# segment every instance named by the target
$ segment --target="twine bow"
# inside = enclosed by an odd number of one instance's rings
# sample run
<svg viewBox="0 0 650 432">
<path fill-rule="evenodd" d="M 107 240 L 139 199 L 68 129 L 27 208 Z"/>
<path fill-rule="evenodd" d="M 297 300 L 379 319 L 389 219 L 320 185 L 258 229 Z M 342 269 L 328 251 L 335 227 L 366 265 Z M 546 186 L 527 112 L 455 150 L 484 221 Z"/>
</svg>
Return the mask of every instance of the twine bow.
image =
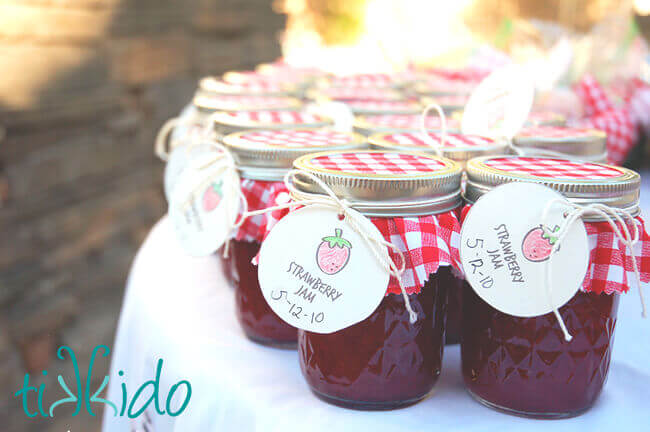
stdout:
<svg viewBox="0 0 650 432">
<path fill-rule="evenodd" d="M 633 248 L 640 238 L 639 223 L 628 211 L 611 207 L 597 203 L 585 205 L 580 205 L 573 203 L 568 203 L 571 209 L 565 215 L 565 219 L 558 229 L 550 233 L 543 223 L 545 234 L 552 234 L 556 239 L 551 248 L 551 256 L 559 249 L 560 245 L 568 233 L 571 225 L 583 216 L 596 216 L 605 220 L 611 227 L 616 237 L 624 244 L 631 254 L 633 269 L 638 288 L 643 317 L 646 318 L 646 309 L 637 260 Z M 553 309 L 554 314 L 564 334 L 566 341 L 572 341 L 572 336 L 568 331 L 558 309 L 554 304 L 552 297 L 551 277 L 552 269 L 549 259 L 544 268 L 544 282 L 547 292 L 549 303 Z M 547 204 L 544 211 L 542 220 L 546 221 L 553 205 L 558 204 L 567 205 L 566 201 L 559 199 L 554 199 Z M 631 233 L 627 223 L 630 222 L 633 229 Z M 620 223 L 620 229 L 616 222 Z"/>
</svg>

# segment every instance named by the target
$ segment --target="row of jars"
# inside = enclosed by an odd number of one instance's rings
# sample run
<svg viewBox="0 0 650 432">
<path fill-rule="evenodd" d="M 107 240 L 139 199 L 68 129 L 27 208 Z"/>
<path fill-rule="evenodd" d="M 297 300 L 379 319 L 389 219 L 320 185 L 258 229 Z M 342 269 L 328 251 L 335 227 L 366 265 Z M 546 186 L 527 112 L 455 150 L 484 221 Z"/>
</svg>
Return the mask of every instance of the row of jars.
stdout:
<svg viewBox="0 0 650 432">
<path fill-rule="evenodd" d="M 558 324 L 552 314 L 529 318 L 512 317 L 491 307 L 478 297 L 454 266 L 439 266 L 408 298 L 420 318 L 411 325 L 402 296 L 388 293 L 373 314 L 362 322 L 328 335 L 299 330 L 282 321 L 271 309 L 262 295 L 253 261 L 260 248 L 260 241 L 244 237 L 231 240 L 229 258 L 224 260 L 224 270 L 235 287 L 237 317 L 248 339 L 262 344 L 287 348 L 298 347 L 301 370 L 315 395 L 335 405 L 363 409 L 391 409 L 415 403 L 431 394 L 440 373 L 445 342 L 460 342 L 464 382 L 471 395 L 484 404 L 508 412 L 537 417 L 573 416 L 586 410 L 595 402 L 605 383 L 610 359 L 619 295 L 581 291 L 560 309 L 575 337 L 570 343 L 563 340 Z M 243 184 L 253 182 L 269 189 L 282 188 L 283 173 L 293 168 L 312 173 L 376 224 L 395 222 L 409 217 L 444 219 L 458 232 L 462 209 L 499 184 L 515 181 L 540 183 L 557 190 L 576 202 L 606 202 L 638 213 L 640 176 L 627 169 L 594 163 L 510 155 L 504 143 L 486 138 L 449 134 L 430 133 L 430 138 L 442 144 L 444 157 L 434 155 L 419 133 L 400 132 L 376 134 L 367 139 L 359 134 L 332 131 L 326 128 L 248 130 L 223 135 L 221 142 L 232 153 L 238 165 Z M 369 175 L 359 164 L 378 170 L 382 175 Z M 305 193 L 316 193 L 312 185 L 303 185 Z M 586 178 L 570 173 L 595 172 Z M 249 201 L 250 210 L 261 209 Z M 331 163 L 341 159 L 355 163 Z M 563 167 L 560 176 L 554 166 Z"/>
<path fill-rule="evenodd" d="M 528 125 L 511 143 L 458 133 L 460 118 L 450 115 L 448 133 L 441 135 L 439 118 L 427 118 L 428 140 L 420 130 L 421 101 L 404 99 L 403 86 L 352 85 L 343 81 L 312 91 L 314 78 L 306 73 L 298 92 L 289 93 L 264 81 L 257 82 L 235 74 L 203 81 L 192 103 L 173 129 L 171 146 L 182 145 L 194 133 L 215 130 L 210 139 L 218 140 L 234 155 L 242 180 L 242 190 L 264 190 L 269 196 L 286 190 L 281 179 L 292 167 L 315 175 L 377 225 L 394 224 L 405 218 L 428 218 L 438 224 L 443 219 L 451 231 L 460 229 L 462 209 L 499 184 L 515 181 L 538 182 L 560 191 L 571 190 L 567 197 L 580 203 L 605 201 L 637 211 L 640 177 L 632 171 L 598 164 L 606 159 L 606 136 L 600 131 L 563 127 L 564 119 L 556 113 L 533 112 Z M 591 407 L 602 389 L 608 370 L 619 295 L 581 291 L 559 311 L 574 318 L 567 324 L 577 337 L 571 342 L 562 341 L 557 323 L 552 314 L 522 319 L 499 312 L 478 297 L 454 265 L 441 265 L 408 294 L 410 303 L 420 318 L 412 325 L 402 297 L 389 290 L 377 310 L 367 319 L 330 335 L 294 329 L 274 313 L 262 295 L 254 262 L 263 240 L 268 216 L 260 216 L 230 241 L 230 254 L 223 260 L 224 272 L 235 287 L 237 317 L 247 338 L 262 344 L 288 348 L 298 347 L 301 370 L 315 395 L 337 405 L 362 409 L 390 409 L 418 402 L 430 394 L 440 374 L 444 344 L 460 342 L 463 374 L 467 389 L 478 401 L 500 410 L 537 417 L 573 416 Z M 332 119 L 303 110 L 305 101 L 294 96 L 345 101 L 356 114 L 353 134 L 331 130 Z M 568 172 L 596 171 L 606 177 L 585 181 L 565 175 L 557 178 L 557 170 L 529 168 L 556 164 L 566 167 Z M 274 203 L 252 196 L 248 201 L 249 210 L 261 210 Z M 369 159 L 382 176 L 368 175 L 358 164 Z M 436 102 L 456 100 L 459 107 L 466 96 L 435 94 Z M 573 160 L 545 158 L 544 154 L 562 155 Z M 358 161 L 352 164 L 332 164 L 337 159 Z M 304 193 L 318 192 L 306 183 Z M 511 155 L 524 149 L 526 156 Z M 566 189 L 579 181 L 581 186 Z"/>
</svg>

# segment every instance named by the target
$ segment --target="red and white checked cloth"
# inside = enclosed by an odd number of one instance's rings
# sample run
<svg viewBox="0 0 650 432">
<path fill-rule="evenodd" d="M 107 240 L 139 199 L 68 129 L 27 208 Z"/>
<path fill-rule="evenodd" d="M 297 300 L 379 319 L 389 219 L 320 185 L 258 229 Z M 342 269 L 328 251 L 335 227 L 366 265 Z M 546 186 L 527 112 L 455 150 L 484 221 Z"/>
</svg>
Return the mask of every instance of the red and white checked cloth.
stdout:
<svg viewBox="0 0 650 432">
<path fill-rule="evenodd" d="M 347 133 L 322 129 L 296 129 L 294 130 L 264 130 L 248 132 L 240 135 L 238 139 L 240 145 L 251 145 L 276 146 L 296 148 L 339 146 L 350 144 L 354 141 L 355 136 Z"/>
<path fill-rule="evenodd" d="M 642 217 L 638 217 L 640 238 L 632 253 L 621 242 L 614 233 L 609 223 L 605 222 L 594 223 L 590 222 L 585 223 L 590 250 L 590 258 L 587 273 L 580 289 L 585 292 L 602 293 L 611 294 L 615 292 L 622 293 L 628 292 L 631 286 L 635 285 L 635 277 L 633 269 L 632 256 L 636 258 L 642 284 L 647 285 L 650 281 L 650 237 L 647 233 Z M 462 211 L 461 221 L 464 220 L 471 206 L 467 204 Z"/>
<path fill-rule="evenodd" d="M 360 111 L 381 113 L 382 112 L 408 112 L 412 113 L 421 111 L 422 107 L 416 102 L 405 100 L 384 100 L 362 99 L 349 99 L 341 101 L 344 103 L 354 112 Z"/>
<path fill-rule="evenodd" d="M 283 85 L 277 82 L 261 81 L 237 83 L 237 84 L 225 82 L 214 78 L 206 78 L 201 81 L 200 86 L 202 90 L 228 94 L 256 94 L 279 93 L 286 92 L 287 88 Z"/>
<path fill-rule="evenodd" d="M 524 174 L 537 177 L 561 179 L 574 180 L 598 180 L 611 179 L 623 176 L 624 172 L 615 167 L 605 166 L 593 163 L 585 162 L 575 162 L 556 158 L 534 157 L 496 157 L 485 160 L 485 164 L 490 167 L 504 172 L 520 174 Z"/>
<path fill-rule="evenodd" d="M 460 236 L 460 223 L 454 210 L 437 215 L 406 217 L 370 217 L 371 222 L 378 228 L 385 240 L 395 245 L 404 255 L 405 269 L 400 281 L 408 294 L 418 293 L 432 273 L 436 273 L 440 266 L 452 266 L 460 270 L 459 246 Z M 322 156 L 311 160 L 311 165 L 355 173 L 390 174 L 397 175 L 418 172 L 432 172 L 445 168 L 445 164 L 426 157 L 401 153 L 384 153 L 344 152 L 336 155 Z M 271 214 L 265 226 L 268 230 L 289 211 L 278 211 Z M 401 290 L 397 279 L 391 276 L 386 294 L 400 294 Z M 399 265 L 399 256 L 389 250 L 391 258 Z M 276 194 L 275 198 L 280 198 L 280 194 Z"/>
<path fill-rule="evenodd" d="M 269 125 L 284 124 L 309 125 L 326 122 L 327 120 L 320 116 L 306 112 L 294 111 L 278 111 L 271 110 L 267 111 L 248 111 L 226 112 L 220 113 L 219 119 L 229 124 L 260 124 Z"/>
<path fill-rule="evenodd" d="M 247 202 L 249 211 L 262 210 L 276 205 L 277 197 L 283 194 L 288 198 L 288 190 L 283 182 L 273 182 L 245 179 L 241 179 L 241 190 Z M 261 243 L 272 227 L 287 211 L 277 211 L 279 212 L 267 213 L 248 217 L 234 234 L 235 239 L 241 241 Z"/>
<path fill-rule="evenodd" d="M 388 87 L 379 88 L 373 87 L 327 87 L 318 90 L 318 93 L 323 95 L 331 99 L 336 100 L 343 101 L 351 99 L 360 99 L 381 101 L 392 100 L 402 100 L 404 98 L 400 92 Z"/>
<path fill-rule="evenodd" d="M 268 109 L 276 109 L 289 107 L 295 104 L 296 100 L 288 97 L 278 96 L 269 96 L 246 94 L 221 95 L 207 93 L 209 94 L 201 94 L 196 97 L 194 101 L 199 102 L 203 105 L 214 106 L 221 110 L 227 111 L 231 110 L 239 110 L 247 108 L 251 110 Z"/>
<path fill-rule="evenodd" d="M 351 151 L 349 152 L 342 152 L 320 156 L 309 159 L 306 163 L 312 167 L 320 169 L 356 174 L 390 175 L 396 178 L 400 176 L 419 173 L 432 173 L 448 168 L 448 163 L 436 158 L 414 153 L 406 153 L 395 151 L 378 152 L 374 151 Z"/>
<path fill-rule="evenodd" d="M 474 135 L 467 135 L 452 133 L 446 133 L 443 148 L 459 148 L 486 147 L 495 146 L 495 141 L 490 138 Z M 392 133 L 381 135 L 384 141 L 400 146 L 411 147 L 431 147 L 429 143 L 424 140 L 424 135 L 420 132 L 404 132 L 402 133 Z M 440 146 L 441 144 L 441 133 L 428 132 L 428 134 L 431 139 Z M 497 147 L 500 144 L 496 143 Z"/>
<path fill-rule="evenodd" d="M 408 294 L 419 293 L 431 274 L 436 273 L 440 266 L 452 266 L 461 272 L 459 251 L 460 239 L 460 224 L 455 210 L 436 215 L 408 217 L 394 217 L 388 218 L 374 217 L 368 218 L 376 226 L 386 241 L 390 242 L 402 252 L 405 260 L 405 270 L 401 277 L 401 282 Z M 274 212 L 264 226 L 267 230 L 264 237 L 277 222 L 289 212 L 285 211 Z M 401 294 L 400 286 L 396 278 L 391 276 L 386 294 Z M 395 263 L 399 265 L 399 256 L 390 249 L 388 253 Z"/>
<path fill-rule="evenodd" d="M 607 133 L 607 140 L 608 160 L 612 163 L 621 165 L 626 160 L 627 156 L 638 140 L 638 131 L 627 106 L 615 107 L 602 87 L 593 76 L 587 75 L 577 84 L 575 90 L 582 101 L 586 117 L 570 122 L 573 126 L 599 129 Z"/>
<path fill-rule="evenodd" d="M 421 114 L 380 114 L 378 115 L 364 115 L 358 117 L 358 122 L 360 126 L 372 128 L 421 130 Z M 441 121 L 439 117 L 435 116 L 428 116 L 425 123 L 426 127 L 430 129 L 440 129 L 441 125 Z M 446 125 L 448 129 L 458 130 L 461 126 L 459 120 L 455 118 L 446 118 Z"/>
</svg>

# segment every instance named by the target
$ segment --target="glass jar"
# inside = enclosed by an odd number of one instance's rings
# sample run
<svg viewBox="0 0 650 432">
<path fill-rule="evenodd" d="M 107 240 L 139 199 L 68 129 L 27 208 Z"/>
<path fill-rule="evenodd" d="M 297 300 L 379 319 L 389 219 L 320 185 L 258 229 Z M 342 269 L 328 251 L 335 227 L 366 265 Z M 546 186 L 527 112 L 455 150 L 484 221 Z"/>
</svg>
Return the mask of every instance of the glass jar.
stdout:
<svg viewBox="0 0 650 432">
<path fill-rule="evenodd" d="M 558 310 L 573 339 L 567 342 L 554 314 L 522 318 L 503 313 L 484 302 L 466 282 L 463 294 L 463 315 L 461 335 L 461 350 L 462 368 L 465 385 L 473 397 L 489 407 L 523 416 L 546 418 L 575 416 L 589 409 L 601 393 L 608 374 L 618 310 L 619 296 L 616 292 L 609 294 L 604 293 L 601 281 L 594 286 L 589 271 L 581 290 Z M 572 202 L 581 204 L 598 203 L 627 210 L 634 215 L 638 215 L 640 176 L 633 171 L 608 165 L 549 158 L 506 156 L 477 158 L 468 162 L 467 169 L 468 182 L 465 194 L 468 202 L 472 203 L 497 185 L 515 181 L 542 184 L 558 191 Z M 589 233 L 610 229 L 608 224 L 600 219 L 583 219 Z M 601 263 L 603 256 L 614 256 L 610 249 L 606 255 L 599 254 Z M 593 224 L 602 224 L 598 229 Z"/>
<path fill-rule="evenodd" d="M 453 161 L 428 155 L 394 151 L 369 151 L 316 153 L 299 158 L 294 164 L 297 169 L 310 173 L 325 182 L 338 197 L 345 198 L 351 207 L 368 217 L 386 239 L 400 248 L 407 260 L 406 273 L 402 280 L 411 305 L 418 315 L 417 321 L 411 324 L 397 280 L 391 279 L 385 297 L 376 310 L 365 320 L 330 334 L 322 334 L 299 330 L 299 356 L 302 373 L 311 389 L 318 397 L 332 404 L 355 409 L 378 410 L 392 409 L 418 402 L 431 392 L 440 374 L 443 354 L 448 282 L 443 276 L 454 259 L 441 249 L 438 242 L 446 242 L 441 233 L 459 231 L 459 223 L 454 210 L 461 204 L 460 189 L 461 168 Z M 296 181 L 292 193 L 297 200 L 319 193 L 319 188 L 308 180 Z M 440 231 L 430 232 L 433 225 L 441 227 Z M 427 235 L 416 235 L 424 229 Z"/>
<path fill-rule="evenodd" d="M 607 137 L 605 133 L 599 130 L 584 128 L 576 128 L 552 126 L 532 126 L 523 128 L 513 139 L 513 145 L 526 156 L 546 156 L 566 158 L 572 160 L 592 162 L 607 162 Z"/>
<path fill-rule="evenodd" d="M 233 155 L 241 177 L 241 187 L 249 211 L 263 210 L 276 204 L 274 199 L 286 190 L 283 179 L 296 157 L 315 151 L 321 151 L 327 149 L 354 149 L 366 147 L 365 138 L 357 134 L 339 132 L 322 129 L 293 129 L 291 130 L 251 130 L 228 135 L 223 138 L 223 144 Z M 259 285 L 256 266 L 252 261 L 257 255 L 272 214 L 263 214 L 248 217 L 235 234 L 231 241 L 228 267 L 231 271 L 232 282 L 235 288 L 236 311 L 239 322 L 247 337 L 256 342 L 266 345 L 288 348 L 296 345 L 297 331 L 278 317 L 271 309 L 264 298 Z"/>
<path fill-rule="evenodd" d="M 469 159 L 484 155 L 495 155 L 507 153 L 508 147 L 506 142 L 484 137 L 451 133 L 446 134 L 446 139 L 442 143 L 440 133 L 434 132 L 429 132 L 429 136 L 433 142 L 440 146 L 443 155 L 464 167 Z M 460 326 L 462 310 L 462 288 L 464 279 L 461 273 L 449 270 L 439 276 L 445 280 L 445 286 L 456 287 L 449 290 L 448 298 L 446 342 L 450 344 L 458 343 L 460 338 Z M 417 151 L 435 154 L 435 151 L 428 142 L 424 140 L 421 132 L 394 132 L 374 134 L 368 138 L 371 147 L 382 149 L 397 149 L 405 151 Z M 439 120 L 432 117 L 431 120 Z"/>
</svg>

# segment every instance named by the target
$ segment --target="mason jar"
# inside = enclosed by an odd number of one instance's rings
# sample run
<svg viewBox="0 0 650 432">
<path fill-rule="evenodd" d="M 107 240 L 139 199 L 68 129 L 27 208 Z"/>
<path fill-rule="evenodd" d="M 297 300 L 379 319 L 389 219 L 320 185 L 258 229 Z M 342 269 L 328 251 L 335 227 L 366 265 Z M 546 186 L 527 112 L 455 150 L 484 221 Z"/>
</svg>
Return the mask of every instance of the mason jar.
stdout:
<svg viewBox="0 0 650 432">
<path fill-rule="evenodd" d="M 368 410 L 392 409 L 416 403 L 430 394 L 441 372 L 446 316 L 447 293 L 450 289 L 441 275 L 452 265 L 457 266 L 457 251 L 450 242 L 452 236 L 461 228 L 455 211 L 462 203 L 460 192 L 461 167 L 453 161 L 425 154 L 393 151 L 364 150 L 314 153 L 297 159 L 293 164 L 296 169 L 317 177 L 352 208 L 369 218 L 385 239 L 398 247 L 404 256 L 406 269 L 401 278 L 402 285 L 413 309 L 417 314 L 417 321 L 411 323 L 399 283 L 394 277 L 390 279 L 383 300 L 374 312 L 364 320 L 334 333 L 324 334 L 299 330 L 298 343 L 300 364 L 303 375 L 314 394 L 327 402 L 344 407 Z M 293 197 L 299 200 L 321 193 L 320 188 L 310 180 L 298 181 L 301 177 L 297 173 L 292 190 Z M 400 259 L 391 252 L 393 260 Z"/>
<path fill-rule="evenodd" d="M 580 289 L 559 311 L 568 331 L 574 337 L 567 341 L 554 313 L 531 317 L 516 317 L 497 310 L 480 298 L 467 283 L 463 295 L 463 318 L 461 336 L 462 369 L 465 386 L 475 399 L 491 408 L 522 416 L 548 418 L 576 416 L 592 407 L 600 394 L 607 379 L 613 347 L 620 295 L 630 288 L 621 273 L 631 271 L 631 258 L 625 246 L 616 241 L 610 223 L 598 217 L 583 217 L 591 249 L 588 271 Z M 469 206 L 498 185 L 511 182 L 524 182 L 544 185 L 559 192 L 572 203 L 583 205 L 597 203 L 624 210 L 637 217 L 643 237 L 647 239 L 639 213 L 640 175 L 628 169 L 602 164 L 553 158 L 508 156 L 471 159 L 467 165 L 467 184 L 465 196 Z M 642 274 L 648 274 L 648 265 L 640 261 Z M 517 202 L 512 204 L 512 211 L 517 212 Z"/>
<path fill-rule="evenodd" d="M 251 130 L 228 135 L 223 138 L 223 145 L 232 153 L 238 168 L 241 179 L 241 189 L 249 211 L 263 210 L 276 204 L 275 199 L 282 194 L 289 196 L 282 179 L 290 168 L 295 158 L 311 152 L 329 149 L 353 149 L 366 147 L 365 138 L 357 134 L 318 129 L 309 129 L 303 128 L 288 130 Z M 235 288 L 236 310 L 238 320 L 246 336 L 254 342 L 277 347 L 295 347 L 297 335 L 296 329 L 283 321 L 272 311 L 263 296 L 258 281 L 257 266 L 252 262 L 257 255 L 268 226 L 274 218 L 274 214 L 268 213 L 249 217 L 237 230 L 230 242 L 230 264 L 232 281 Z"/>
</svg>

